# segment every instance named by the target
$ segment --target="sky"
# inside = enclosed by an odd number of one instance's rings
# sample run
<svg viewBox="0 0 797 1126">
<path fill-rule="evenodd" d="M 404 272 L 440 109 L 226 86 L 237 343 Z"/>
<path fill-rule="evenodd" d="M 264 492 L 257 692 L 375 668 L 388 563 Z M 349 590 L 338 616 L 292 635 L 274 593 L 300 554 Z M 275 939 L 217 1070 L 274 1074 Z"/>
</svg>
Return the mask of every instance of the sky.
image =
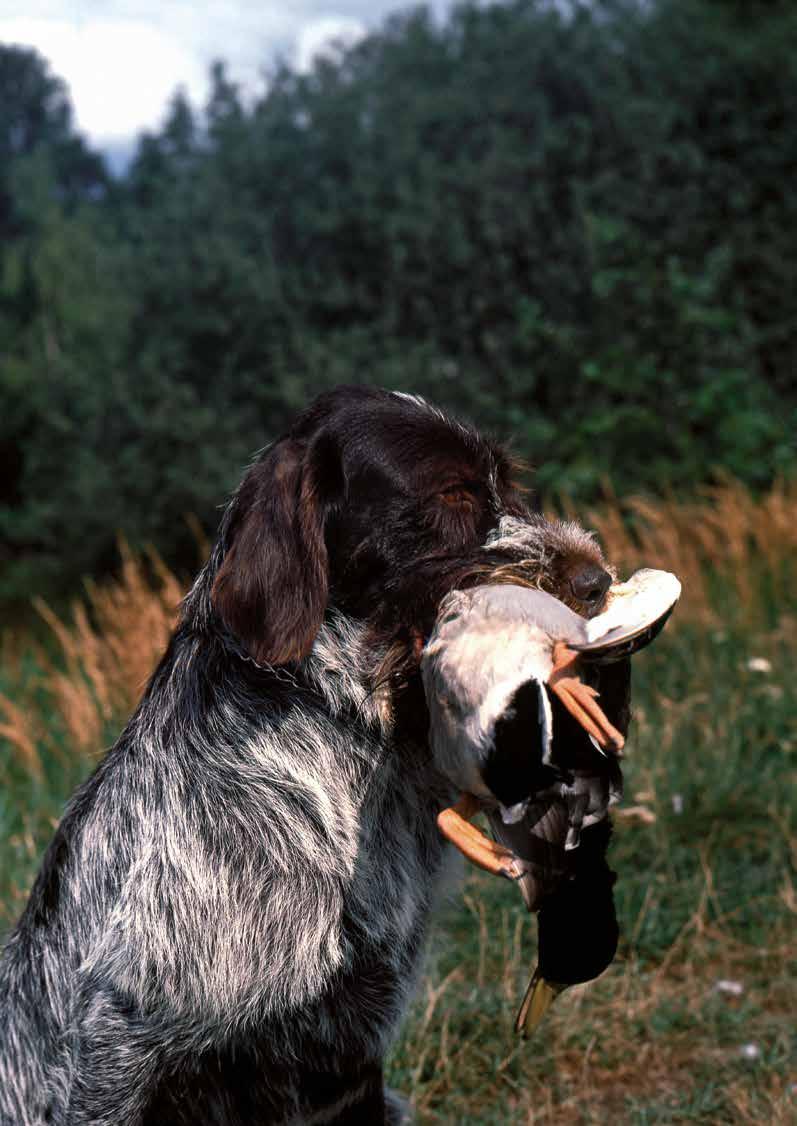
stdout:
<svg viewBox="0 0 797 1126">
<path fill-rule="evenodd" d="M 181 86 L 195 104 L 203 104 L 206 94 L 209 63 L 220 57 L 228 63 L 230 77 L 240 83 L 244 91 L 262 92 L 264 70 L 278 54 L 302 69 L 335 38 L 351 43 L 405 5 L 401 0 L 0 0 L 0 43 L 34 46 L 69 87 L 77 125 L 97 146 L 110 151 L 128 146 L 139 131 L 159 126 L 172 93 Z M 441 12 L 448 6 L 447 0 L 432 0 L 426 5 Z"/>
</svg>

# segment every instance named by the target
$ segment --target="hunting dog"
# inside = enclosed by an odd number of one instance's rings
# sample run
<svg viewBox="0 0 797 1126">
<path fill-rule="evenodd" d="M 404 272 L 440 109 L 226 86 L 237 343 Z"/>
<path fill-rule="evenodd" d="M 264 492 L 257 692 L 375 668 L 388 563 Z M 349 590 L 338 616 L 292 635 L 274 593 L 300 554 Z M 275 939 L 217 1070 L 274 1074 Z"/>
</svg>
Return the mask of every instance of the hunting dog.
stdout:
<svg viewBox="0 0 797 1126">
<path fill-rule="evenodd" d="M 598 607 L 609 581 L 597 544 L 576 525 L 550 523 L 528 508 L 512 480 L 512 463 L 499 447 L 417 398 L 374 389 L 340 388 L 321 396 L 250 468 L 222 518 L 218 541 L 183 604 L 179 624 L 138 708 L 112 750 L 70 802 L 0 964 L 0 1123 L 4 1126 L 172 1126 L 329 1123 L 372 1126 L 399 1121 L 399 1110 L 383 1088 L 382 1063 L 415 982 L 444 851 L 435 815 L 456 796 L 431 759 L 418 660 L 444 594 L 515 560 L 584 614 Z"/>
</svg>

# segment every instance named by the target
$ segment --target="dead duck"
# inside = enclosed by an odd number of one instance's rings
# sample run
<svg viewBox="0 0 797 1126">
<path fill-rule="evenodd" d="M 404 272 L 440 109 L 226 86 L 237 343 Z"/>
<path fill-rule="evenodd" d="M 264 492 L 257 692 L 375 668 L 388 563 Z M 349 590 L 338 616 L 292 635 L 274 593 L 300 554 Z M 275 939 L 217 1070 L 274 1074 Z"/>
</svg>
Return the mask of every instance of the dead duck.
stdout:
<svg viewBox="0 0 797 1126">
<path fill-rule="evenodd" d="M 452 593 L 444 601 L 433 633 L 422 654 L 421 669 L 430 717 L 430 742 L 439 768 L 463 791 L 460 800 L 437 817 L 441 832 L 477 866 L 516 881 L 529 910 L 538 912 L 539 962 L 515 1023 L 523 1036 L 532 1031 L 555 996 L 566 986 L 593 979 L 610 964 L 616 950 L 618 933 L 612 893 L 614 878 L 605 858 L 610 832 L 607 811 L 622 795 L 622 777 L 618 760 L 624 740 L 599 703 L 597 691 L 585 682 L 584 669 L 626 660 L 658 635 L 680 594 L 679 581 L 667 572 L 644 570 L 610 589 L 605 611 L 588 621 L 545 592 L 511 584 L 487 585 Z M 491 841 L 470 820 L 479 810 L 485 812 L 495 839 Z"/>
</svg>

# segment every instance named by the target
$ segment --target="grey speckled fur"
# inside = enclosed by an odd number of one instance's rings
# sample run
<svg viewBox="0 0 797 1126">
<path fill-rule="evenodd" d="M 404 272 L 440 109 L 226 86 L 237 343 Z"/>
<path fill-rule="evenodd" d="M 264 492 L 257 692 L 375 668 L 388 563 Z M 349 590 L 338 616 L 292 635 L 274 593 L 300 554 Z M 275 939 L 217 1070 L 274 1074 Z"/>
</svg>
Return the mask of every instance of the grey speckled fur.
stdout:
<svg viewBox="0 0 797 1126">
<path fill-rule="evenodd" d="M 322 630 L 301 677 L 277 683 L 285 698 L 270 712 L 243 686 L 214 691 L 199 725 L 180 724 L 187 669 L 200 660 L 200 640 L 180 634 L 118 744 L 70 805 L 53 846 L 69 849 L 65 864 L 33 900 L 57 897 L 58 915 L 44 934 L 28 913 L 12 937 L 0 967 L 0 996 L 21 999 L 4 1007 L 0 1056 L 0 1121 L 5 1126 L 32 1126 L 42 1122 L 111 1124 L 138 1121 L 153 1073 L 178 1071 L 193 1057 L 247 1039 L 254 1028 L 269 1028 L 268 1049 L 259 1051 L 261 1073 L 276 1076 L 297 1059 L 337 1060 L 340 1026 L 346 1029 L 348 1051 L 381 1060 L 412 988 L 441 853 L 433 815 L 447 792 L 420 747 L 407 746 L 397 755 L 368 686 L 356 673 L 362 628 L 334 616 Z M 359 976 L 350 998 L 342 987 L 331 1005 L 327 986 Z M 152 1018 L 131 1028 L 127 1018 L 132 1007 Z M 362 990 L 369 991 L 370 1022 L 361 1021 Z M 301 1091 L 279 1094 L 302 1112 Z"/>
<path fill-rule="evenodd" d="M 378 640 L 369 620 L 330 601 L 308 655 L 281 668 L 259 664 L 217 618 L 213 592 L 242 500 L 240 491 L 225 515 L 219 539 L 184 604 L 180 623 L 142 701 L 114 747 L 70 802 L 44 860 L 28 904 L 0 959 L 0 1126 L 227 1126 L 398 1121 L 396 1102 L 383 1093 L 381 1066 L 419 972 L 425 931 L 443 866 L 443 845 L 434 820 L 453 797 L 449 784 L 435 770 L 424 734 L 402 726 L 393 693 L 376 674 L 391 646 Z M 306 469 L 323 441 L 327 467 L 332 446 L 352 480 L 349 410 L 359 428 L 358 458 L 376 463 L 399 422 L 402 435 L 436 426 L 426 445 L 436 451 L 447 420 L 417 402 L 346 388 L 315 405 L 288 438 L 287 473 Z M 496 461 L 474 432 L 452 424 L 450 463 L 479 455 L 487 484 L 479 502 L 492 525 L 490 549 L 501 558 L 549 560 L 554 527 L 531 515 L 502 524 Z M 451 525 L 467 565 L 483 552 L 487 534 L 467 547 L 461 529 L 470 527 L 472 504 Z M 430 527 L 448 528 L 450 496 L 417 525 L 428 539 Z M 406 529 L 407 489 L 397 491 L 395 528 Z M 370 412 L 381 412 L 383 437 L 373 439 Z M 308 485 L 300 496 L 309 506 L 317 496 Z M 403 539 L 394 554 L 407 555 Z"/>
</svg>

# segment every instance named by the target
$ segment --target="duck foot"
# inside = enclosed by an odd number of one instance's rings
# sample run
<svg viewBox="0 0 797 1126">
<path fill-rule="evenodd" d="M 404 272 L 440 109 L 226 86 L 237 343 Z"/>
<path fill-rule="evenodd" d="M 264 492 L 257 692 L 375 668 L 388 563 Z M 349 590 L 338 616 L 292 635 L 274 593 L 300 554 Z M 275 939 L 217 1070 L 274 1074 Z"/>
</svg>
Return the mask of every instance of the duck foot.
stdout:
<svg viewBox="0 0 797 1126">
<path fill-rule="evenodd" d="M 481 810 L 481 802 L 471 794 L 464 793 L 455 805 L 441 811 L 437 818 L 439 831 L 471 862 L 489 873 L 517 881 L 527 872 L 521 860 L 510 850 L 490 839 L 469 821 Z"/>
<path fill-rule="evenodd" d="M 617 752 L 624 747 L 624 736 L 611 723 L 597 702 L 598 692 L 581 681 L 575 667 L 580 656 L 568 648 L 564 642 L 557 642 L 554 651 L 554 669 L 548 679 L 548 686 L 558 697 L 564 706 L 601 747 Z"/>
</svg>

